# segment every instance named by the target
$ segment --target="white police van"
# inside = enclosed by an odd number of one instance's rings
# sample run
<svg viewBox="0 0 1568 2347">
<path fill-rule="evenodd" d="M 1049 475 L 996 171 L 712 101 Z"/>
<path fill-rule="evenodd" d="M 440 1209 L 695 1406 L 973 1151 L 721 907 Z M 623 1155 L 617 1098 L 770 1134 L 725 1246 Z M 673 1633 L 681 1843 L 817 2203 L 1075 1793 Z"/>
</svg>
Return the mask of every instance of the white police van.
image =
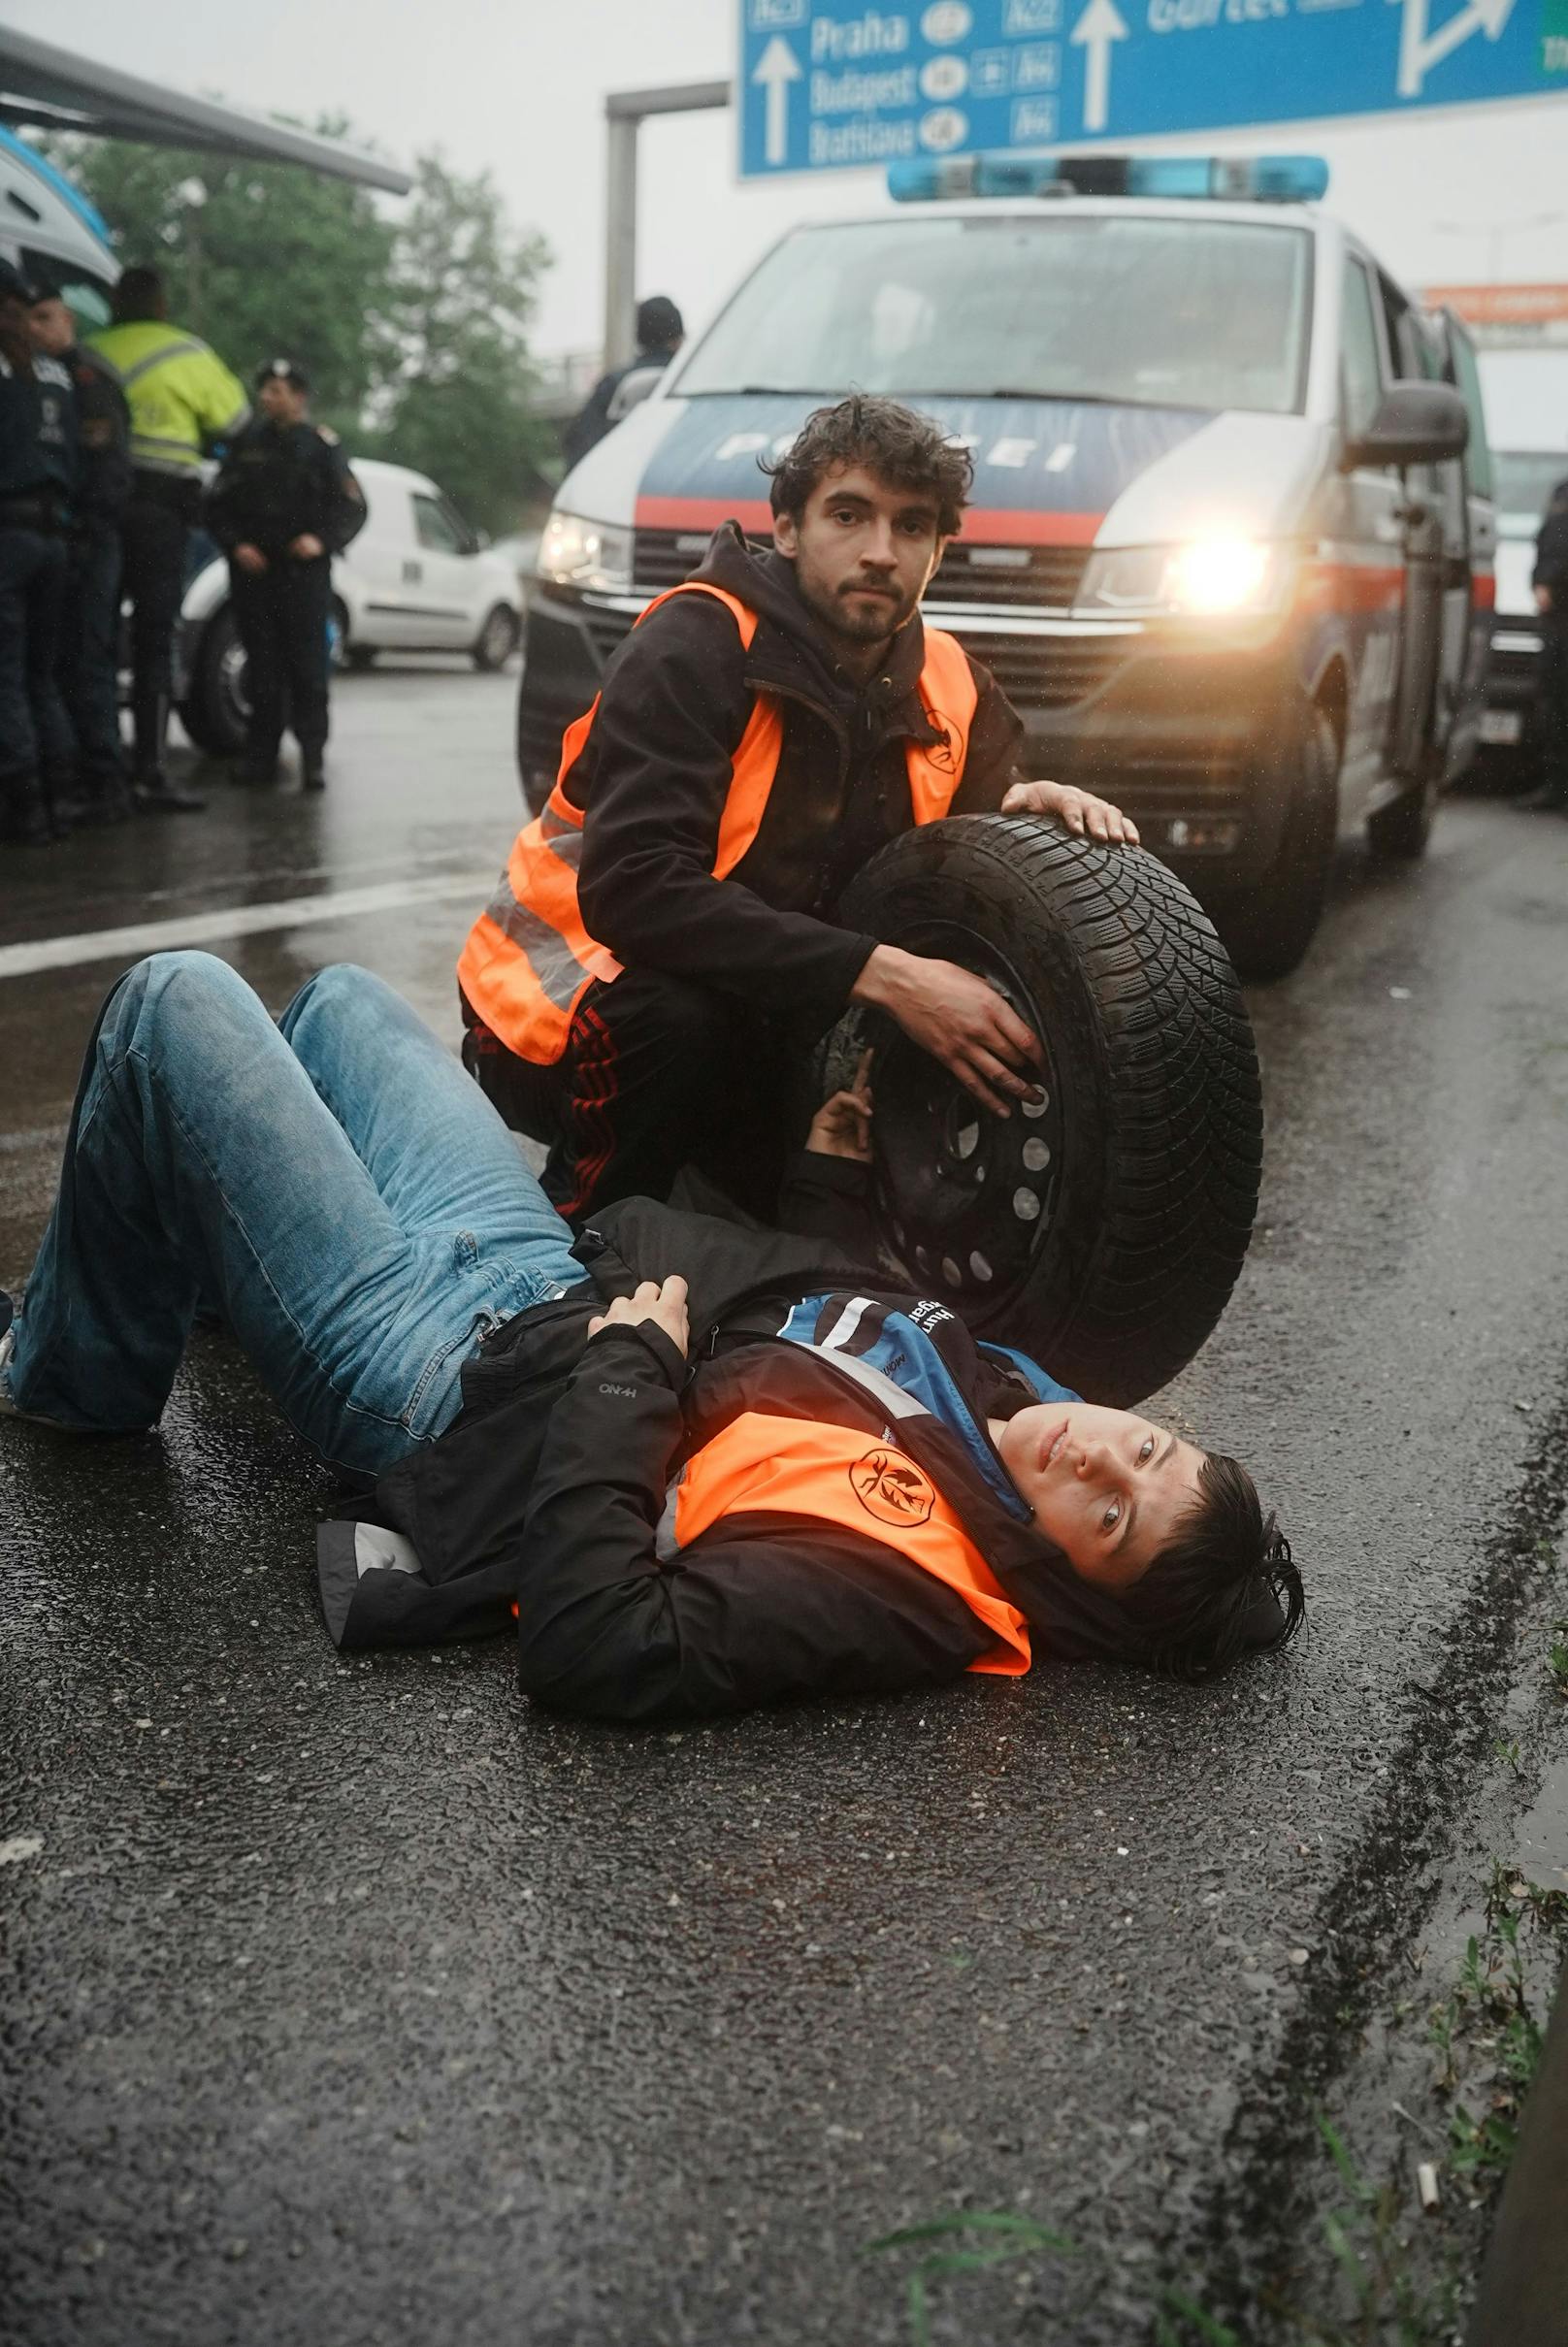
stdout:
<svg viewBox="0 0 1568 2347">
<path fill-rule="evenodd" d="M 1293 967 L 1317 928 L 1336 835 L 1363 826 L 1376 851 L 1410 858 L 1424 849 L 1436 792 L 1472 758 L 1485 684 L 1495 541 L 1486 437 L 1474 351 L 1456 320 L 1421 311 L 1355 236 L 1317 208 L 1327 169 L 1314 157 L 1137 159 L 979 157 L 895 166 L 889 184 L 905 211 L 796 228 L 760 262 L 702 338 L 676 359 L 642 403 L 565 478 L 542 541 L 517 720 L 524 792 L 537 806 L 552 781 L 565 727 L 590 703 L 608 659 L 648 599 L 696 568 L 712 528 L 731 515 L 766 539 L 770 518 L 758 457 L 786 444 L 811 407 L 857 388 L 903 399 L 941 421 L 974 454 L 974 502 L 928 594 L 926 611 L 989 665 L 1026 723 L 1028 768 L 1115 797 L 1211 909 L 1242 968 L 1265 976 Z"/>
</svg>

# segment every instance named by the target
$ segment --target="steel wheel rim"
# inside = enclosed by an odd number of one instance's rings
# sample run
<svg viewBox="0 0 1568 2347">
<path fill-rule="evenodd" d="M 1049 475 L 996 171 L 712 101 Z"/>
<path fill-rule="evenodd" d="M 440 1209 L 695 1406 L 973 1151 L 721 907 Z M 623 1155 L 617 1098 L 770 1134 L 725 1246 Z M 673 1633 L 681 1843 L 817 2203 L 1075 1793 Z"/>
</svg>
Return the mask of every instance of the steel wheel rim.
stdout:
<svg viewBox="0 0 1568 2347">
<path fill-rule="evenodd" d="M 1003 953 L 958 925 L 931 925 L 898 941 L 908 949 L 959 962 L 991 983 L 1039 1037 L 1044 1055 L 1039 1076 L 1045 1099 L 999 1120 L 973 1098 L 943 1066 L 896 1029 L 883 1029 L 870 1074 L 875 1100 L 873 1183 L 882 1228 L 909 1273 L 963 1313 L 995 1313 L 1026 1286 L 1053 1228 L 1060 1192 L 1064 1136 L 1060 1087 L 1043 1021 L 1030 990 Z"/>
</svg>

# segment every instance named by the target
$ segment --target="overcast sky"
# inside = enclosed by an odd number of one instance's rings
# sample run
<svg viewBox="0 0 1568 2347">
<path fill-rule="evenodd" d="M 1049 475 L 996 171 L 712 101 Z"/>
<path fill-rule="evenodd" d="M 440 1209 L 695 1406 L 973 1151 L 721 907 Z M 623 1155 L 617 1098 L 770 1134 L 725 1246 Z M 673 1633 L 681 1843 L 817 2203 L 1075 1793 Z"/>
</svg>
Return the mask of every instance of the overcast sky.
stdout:
<svg viewBox="0 0 1568 2347">
<path fill-rule="evenodd" d="M 400 159 L 438 145 L 460 169 L 492 171 L 518 220 L 542 229 L 556 258 L 543 289 L 537 340 L 541 351 L 589 347 L 599 341 L 603 292 L 604 94 L 611 89 L 729 77 L 734 69 L 739 0 L 263 0 L 247 7 L 176 0 L 0 0 L 0 18 L 40 37 L 175 85 L 308 117 L 337 110 Z M 1186 142 L 1219 151 L 1308 145 L 1332 164 L 1329 205 L 1357 228 L 1395 273 L 1410 283 L 1482 279 L 1494 256 L 1504 278 L 1568 280 L 1568 99 L 1405 123 Z M 642 130 L 639 290 L 670 292 L 695 324 L 714 308 L 744 266 L 796 218 L 883 207 L 881 174 L 847 170 L 744 187 L 735 178 L 733 119 L 728 113 L 654 121 Z"/>
</svg>

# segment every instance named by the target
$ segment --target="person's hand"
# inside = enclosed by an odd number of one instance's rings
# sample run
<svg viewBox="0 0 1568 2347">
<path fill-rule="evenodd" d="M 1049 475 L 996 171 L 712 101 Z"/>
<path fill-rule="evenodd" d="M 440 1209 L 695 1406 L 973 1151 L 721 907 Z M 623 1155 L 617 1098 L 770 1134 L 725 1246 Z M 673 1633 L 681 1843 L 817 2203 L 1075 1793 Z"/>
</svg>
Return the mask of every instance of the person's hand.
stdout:
<svg viewBox="0 0 1568 2347">
<path fill-rule="evenodd" d="M 809 1128 L 805 1145 L 808 1152 L 869 1163 L 871 1157 L 870 1135 L 873 1107 L 868 1079 L 872 1054 L 868 1048 L 861 1057 L 851 1088 L 833 1092 L 817 1111 Z"/>
<path fill-rule="evenodd" d="M 1026 1070 L 1042 1057 L 1037 1039 L 997 992 L 976 974 L 954 962 L 913 955 L 894 946 L 878 945 L 865 965 L 850 997 L 886 1010 L 913 1041 L 931 1053 L 982 1103 L 1003 1119 L 1010 1115 L 1010 1100 L 1035 1096 L 1038 1087 Z"/>
<path fill-rule="evenodd" d="M 1008 789 L 1001 803 L 1001 813 L 1028 813 L 1054 816 L 1078 836 L 1088 835 L 1107 844 L 1138 845 L 1141 839 L 1135 824 L 1112 803 L 1075 787 L 1046 779 L 1017 782 Z"/>
<path fill-rule="evenodd" d="M 268 569 L 267 557 L 254 545 L 245 541 L 235 547 L 233 557 L 236 566 L 248 574 L 260 574 Z"/>
<path fill-rule="evenodd" d="M 1537 584 L 1534 589 L 1534 596 L 1537 608 L 1543 615 L 1552 610 L 1552 590 L 1545 584 Z"/>
<path fill-rule="evenodd" d="M 650 1279 L 641 1283 L 631 1297 L 616 1297 L 603 1313 L 591 1319 L 587 1334 L 591 1337 L 608 1325 L 635 1325 L 650 1320 L 663 1330 L 684 1357 L 690 1345 L 686 1280 L 676 1274 L 659 1283 Z"/>
<path fill-rule="evenodd" d="M 303 533 L 295 538 L 290 543 L 288 551 L 293 558 L 303 561 L 319 558 L 324 552 L 323 541 L 312 533 Z"/>
</svg>

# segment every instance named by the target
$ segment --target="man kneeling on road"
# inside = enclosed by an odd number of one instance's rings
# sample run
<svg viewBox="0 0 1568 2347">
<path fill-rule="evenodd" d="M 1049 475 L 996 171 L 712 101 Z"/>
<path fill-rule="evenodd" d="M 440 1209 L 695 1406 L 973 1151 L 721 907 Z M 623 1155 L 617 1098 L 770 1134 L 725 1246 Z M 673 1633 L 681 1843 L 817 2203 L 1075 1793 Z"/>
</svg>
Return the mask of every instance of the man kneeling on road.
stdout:
<svg viewBox="0 0 1568 2347">
<path fill-rule="evenodd" d="M 144 961 L 111 994 L 82 1072 L 57 1200 L 17 1317 L 0 1296 L 0 1410 L 82 1433 L 143 1430 L 163 1412 L 200 1296 L 219 1306 L 276 1401 L 322 1459 L 375 1485 L 356 1516 L 322 1527 L 318 1563 L 327 1626 L 341 1646 L 420 1643 L 506 1628 L 516 1611 L 522 1688 L 548 1705 L 626 1721 L 729 1711 L 808 1693 L 891 1693 L 976 1673 L 1024 1674 L 1034 1650 L 1203 1671 L 1290 1637 L 1304 1612 L 1299 1575 L 1244 1469 L 1129 1413 L 1086 1404 L 1024 1355 L 978 1343 L 947 1309 L 856 1268 L 843 1223 L 833 1237 L 764 1232 L 634 1198 L 608 1208 L 574 1244 L 495 1113 L 437 1038 L 380 980 L 352 967 L 317 975 L 276 1022 L 234 970 L 201 953 Z M 813 1182 L 828 1155 L 865 1161 L 869 1101 L 852 1092 L 821 1111 L 785 1194 L 804 1233 L 846 1207 L 842 1186 Z"/>
<path fill-rule="evenodd" d="M 962 965 L 906 952 L 835 925 L 845 886 L 890 838 L 946 815 L 1001 811 L 1052 814 L 1106 842 L 1137 842 L 1136 829 L 1113 807 L 1075 789 L 1019 775 L 1020 722 L 987 670 L 919 614 L 920 599 L 961 519 L 973 467 L 931 422 L 888 400 L 858 396 L 815 412 L 772 473 L 775 549 L 758 554 L 726 523 L 693 579 L 651 603 L 611 663 L 599 701 L 566 734 L 560 778 L 542 815 L 520 833 L 496 896 L 474 926 L 459 964 L 468 1065 L 510 1125 L 552 1143 L 543 1187 L 572 1222 L 633 1191 L 663 1198 L 683 1161 L 694 1159 L 762 1217 L 770 1218 L 784 1149 L 784 1074 L 852 1002 L 880 1007 L 996 1114 L 1031 1092 L 1037 1041 L 999 994 Z"/>
</svg>

